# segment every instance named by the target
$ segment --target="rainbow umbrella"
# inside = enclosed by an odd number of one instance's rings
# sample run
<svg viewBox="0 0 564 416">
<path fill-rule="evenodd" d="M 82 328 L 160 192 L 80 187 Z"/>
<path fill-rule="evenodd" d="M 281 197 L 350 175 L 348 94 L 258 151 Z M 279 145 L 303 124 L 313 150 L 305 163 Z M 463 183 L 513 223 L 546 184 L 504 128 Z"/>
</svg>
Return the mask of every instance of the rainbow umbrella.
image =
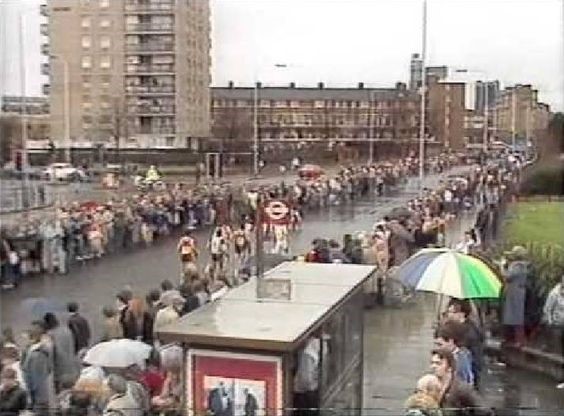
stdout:
<svg viewBox="0 0 564 416">
<path fill-rule="evenodd" d="M 432 292 L 460 299 L 499 298 L 502 285 L 496 274 L 488 265 L 478 258 L 445 248 L 431 248 L 421 250 L 408 259 L 399 267 L 396 275 L 403 284 L 416 290 Z"/>
</svg>

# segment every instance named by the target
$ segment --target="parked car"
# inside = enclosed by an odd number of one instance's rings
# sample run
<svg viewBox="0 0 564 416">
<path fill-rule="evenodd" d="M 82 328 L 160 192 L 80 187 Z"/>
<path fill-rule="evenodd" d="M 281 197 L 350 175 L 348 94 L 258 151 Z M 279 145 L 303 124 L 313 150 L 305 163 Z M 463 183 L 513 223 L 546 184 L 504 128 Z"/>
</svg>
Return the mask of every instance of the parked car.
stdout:
<svg viewBox="0 0 564 416">
<path fill-rule="evenodd" d="M 83 181 L 87 179 L 87 175 L 82 169 L 74 167 L 69 163 L 53 163 L 48 166 L 42 171 L 42 177 L 47 180 L 72 181 Z"/>
</svg>

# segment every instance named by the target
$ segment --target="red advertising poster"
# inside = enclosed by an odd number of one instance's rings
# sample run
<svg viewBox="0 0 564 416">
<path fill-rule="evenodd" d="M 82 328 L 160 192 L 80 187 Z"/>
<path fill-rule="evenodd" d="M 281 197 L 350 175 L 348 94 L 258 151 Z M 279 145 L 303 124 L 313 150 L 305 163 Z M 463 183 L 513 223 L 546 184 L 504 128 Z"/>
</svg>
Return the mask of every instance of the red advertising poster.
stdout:
<svg viewBox="0 0 564 416">
<path fill-rule="evenodd" d="M 198 415 L 205 414 L 216 416 L 250 416 L 277 415 L 281 413 L 282 403 L 282 382 L 281 359 L 277 357 L 252 354 L 244 354 L 206 350 L 189 350 L 188 355 L 187 381 L 188 395 L 187 403 L 192 414 Z"/>
</svg>

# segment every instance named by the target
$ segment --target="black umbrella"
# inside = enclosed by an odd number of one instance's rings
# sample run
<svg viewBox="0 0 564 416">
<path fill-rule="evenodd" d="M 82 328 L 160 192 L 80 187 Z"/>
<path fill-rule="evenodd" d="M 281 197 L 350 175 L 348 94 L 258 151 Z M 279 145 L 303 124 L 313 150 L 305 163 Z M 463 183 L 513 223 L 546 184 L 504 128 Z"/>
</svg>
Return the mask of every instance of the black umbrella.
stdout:
<svg viewBox="0 0 564 416">
<path fill-rule="evenodd" d="M 412 216 L 412 212 L 408 209 L 405 207 L 396 207 L 391 210 L 386 216 L 391 219 L 397 219 L 408 218 Z"/>
</svg>

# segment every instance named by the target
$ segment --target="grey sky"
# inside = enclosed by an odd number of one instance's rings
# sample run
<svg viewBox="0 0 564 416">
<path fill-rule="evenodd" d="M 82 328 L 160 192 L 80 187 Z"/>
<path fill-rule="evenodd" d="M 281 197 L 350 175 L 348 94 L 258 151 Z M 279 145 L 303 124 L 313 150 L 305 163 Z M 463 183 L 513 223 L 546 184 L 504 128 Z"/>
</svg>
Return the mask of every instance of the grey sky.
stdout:
<svg viewBox="0 0 564 416">
<path fill-rule="evenodd" d="M 329 85 L 353 85 L 361 81 L 368 85 L 389 86 L 400 80 L 407 81 L 410 54 L 421 50 L 421 26 L 422 0 L 212 0 L 212 72 L 214 85 L 223 85 L 232 79 L 239 85 L 250 85 L 256 77 L 266 84 L 280 84 L 295 81 L 300 85 L 312 85 L 322 81 Z M 485 72 L 487 77 L 498 79 L 505 85 L 516 83 L 531 83 L 539 89 L 540 99 L 552 105 L 554 110 L 564 110 L 564 47 L 563 38 L 564 0 L 429 0 L 428 19 L 428 64 L 441 64 Z M 40 90 L 39 61 L 38 0 L 0 0 L 4 7 L 0 11 L 7 22 L 7 46 L 0 42 L 0 58 L 7 61 L 4 91 L 19 95 L 17 35 L 17 9 L 24 9 L 26 14 L 26 63 L 29 94 L 38 94 Z M 288 68 L 280 70 L 273 67 L 277 63 L 287 64 Z M 484 78 L 483 74 L 475 73 L 466 78 Z"/>
</svg>

